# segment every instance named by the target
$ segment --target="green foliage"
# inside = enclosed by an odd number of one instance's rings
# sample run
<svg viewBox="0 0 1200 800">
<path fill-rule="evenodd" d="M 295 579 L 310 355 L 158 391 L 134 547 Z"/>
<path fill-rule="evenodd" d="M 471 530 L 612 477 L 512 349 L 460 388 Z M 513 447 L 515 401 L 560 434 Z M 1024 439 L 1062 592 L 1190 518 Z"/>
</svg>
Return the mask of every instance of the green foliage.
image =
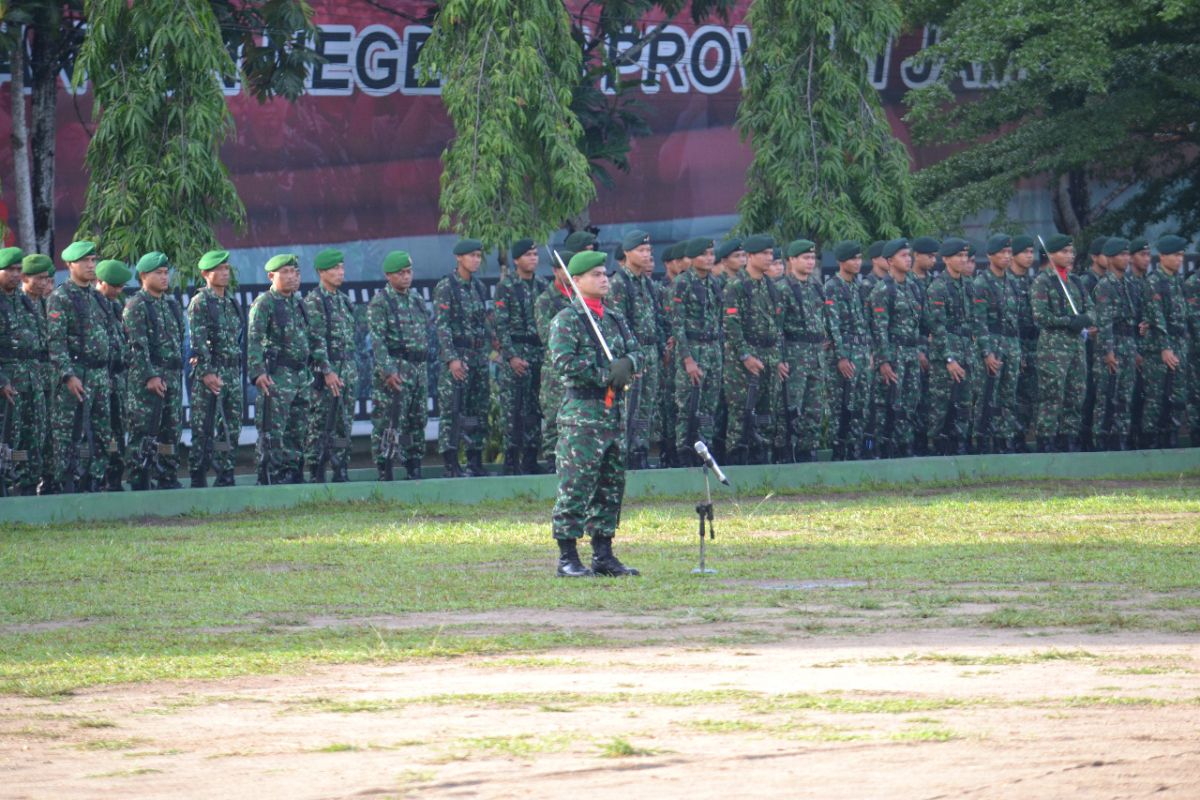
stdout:
<svg viewBox="0 0 1200 800">
<path fill-rule="evenodd" d="M 222 37 L 228 50 L 236 54 L 240 48 L 243 57 L 242 68 L 246 88 L 260 103 L 278 95 L 293 101 L 302 94 L 308 69 L 320 59 L 307 43 L 319 33 L 313 22 L 313 11 L 307 0 L 209 0 L 221 29 Z"/>
<path fill-rule="evenodd" d="M 1152 223 L 1176 216 L 1185 231 L 1200 224 L 1196 147 L 1200 142 L 1200 78 L 1194 69 L 1200 52 L 1200 4 L 1192 0 L 1098 0 L 1088 3 L 1054 0 L 1032 4 L 1018 0 L 920 0 L 907 8 L 912 20 L 939 25 L 942 41 L 921 56 L 941 66 L 936 84 L 910 93 L 908 118 L 918 142 L 967 144 L 968 148 L 918 173 L 918 196 L 943 224 L 955 224 L 967 215 L 991 210 L 1003 215 L 1019 181 L 1030 178 L 1047 179 L 1056 198 L 1056 223 L 1070 232 L 1136 233 Z M 949 86 L 967 69 L 996 85 L 971 102 L 950 103 Z M 1086 193 L 1088 179 L 1110 185 L 1093 201 Z M 1131 200 L 1117 202 L 1122 190 L 1137 186 Z"/>
<path fill-rule="evenodd" d="M 755 151 L 746 179 L 747 192 L 738 204 L 743 231 L 768 231 L 785 240 L 801 235 L 826 242 L 847 238 L 866 239 L 920 233 L 926 226 L 922 212 L 914 199 L 908 153 L 894 137 L 876 91 L 870 85 L 863 60 L 873 59 L 901 27 L 900 5 L 893 0 L 866 0 L 856 3 L 798 0 L 756 0 L 747 15 L 753 43 L 745 59 L 745 82 L 738 117 L 739 130 Z"/>
<path fill-rule="evenodd" d="M 581 55 L 570 34 L 570 20 L 560 0 L 517 0 L 513 2 L 453 0 L 443 3 L 433 23 L 433 32 L 421 53 L 419 68 L 424 78 L 441 77 L 443 101 L 457 133 L 443 153 L 440 226 L 480 238 L 491 246 L 502 246 L 518 236 L 546 237 L 566 219 L 582 211 L 596 194 L 586 159 L 578 147 L 583 130 L 569 106 L 581 71 Z"/>
</svg>

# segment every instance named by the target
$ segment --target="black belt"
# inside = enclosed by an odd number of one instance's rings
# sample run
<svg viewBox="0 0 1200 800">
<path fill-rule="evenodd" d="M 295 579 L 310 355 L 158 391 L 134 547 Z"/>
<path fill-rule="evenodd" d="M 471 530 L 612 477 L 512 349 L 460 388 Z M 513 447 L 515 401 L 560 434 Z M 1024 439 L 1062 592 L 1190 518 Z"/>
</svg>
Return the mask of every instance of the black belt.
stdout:
<svg viewBox="0 0 1200 800">
<path fill-rule="evenodd" d="M 973 333 L 970 329 L 961 327 L 959 328 L 951 328 L 947 327 L 947 333 L 965 338 L 969 338 L 973 336 Z"/>
<path fill-rule="evenodd" d="M 182 369 L 182 360 L 178 358 L 174 358 L 170 359 L 151 359 L 151 365 L 164 369 L 177 370 Z"/>
<path fill-rule="evenodd" d="M 1187 336 L 1187 329 L 1183 326 L 1168 326 L 1167 330 L 1170 336 L 1181 337 Z"/>
<path fill-rule="evenodd" d="M 1017 337 L 1019 334 L 1016 328 L 1009 326 L 988 326 L 988 334 L 1009 337 Z"/>
<path fill-rule="evenodd" d="M 516 344 L 540 345 L 542 343 L 540 339 L 537 335 L 527 334 L 515 334 L 510 336 L 511 341 Z"/>
<path fill-rule="evenodd" d="M 857 345 L 868 344 L 870 343 L 868 337 L 862 336 L 842 336 L 842 344 L 853 344 Z"/>
<path fill-rule="evenodd" d="M 688 341 L 705 342 L 714 342 L 718 341 L 718 334 L 696 331 L 686 331 L 685 334 Z"/>
<path fill-rule="evenodd" d="M 328 354 L 329 361 L 332 363 L 336 362 L 339 363 L 345 360 L 345 353 L 342 351 L 333 351 Z"/>
<path fill-rule="evenodd" d="M 784 337 L 785 342 L 799 342 L 815 344 L 821 344 L 825 342 L 825 338 L 824 334 L 814 333 L 794 334 L 785 332 Z"/>
<path fill-rule="evenodd" d="M 452 336 L 452 342 L 455 347 L 473 349 L 481 348 L 485 346 L 485 337 L 456 336 Z"/>
<path fill-rule="evenodd" d="M 99 359 L 90 357 L 78 356 L 72 356 L 71 359 L 74 364 L 90 369 L 105 368 L 109 366 L 109 359 Z"/>
<path fill-rule="evenodd" d="M 893 337 L 892 341 L 896 346 L 915 347 L 921 343 L 921 340 L 916 337 Z"/>
<path fill-rule="evenodd" d="M 565 393 L 567 399 L 574 400 L 605 400 L 609 390 L 608 386 L 604 388 L 586 387 L 568 387 Z"/>
<path fill-rule="evenodd" d="M 415 363 L 422 363 L 428 361 L 428 354 L 424 351 L 410 351 L 405 348 L 387 348 L 388 355 L 392 357 Z"/>
<path fill-rule="evenodd" d="M 286 368 L 300 371 L 308 368 L 306 363 L 287 356 L 278 356 L 273 361 L 273 366 Z"/>
<path fill-rule="evenodd" d="M 745 336 L 744 339 L 746 343 L 754 347 L 763 348 L 770 348 L 778 346 L 779 342 L 779 337 L 757 337 Z"/>
<path fill-rule="evenodd" d="M 1115 336 L 1132 337 L 1137 335 L 1137 326 L 1113 324 L 1113 332 Z"/>
</svg>

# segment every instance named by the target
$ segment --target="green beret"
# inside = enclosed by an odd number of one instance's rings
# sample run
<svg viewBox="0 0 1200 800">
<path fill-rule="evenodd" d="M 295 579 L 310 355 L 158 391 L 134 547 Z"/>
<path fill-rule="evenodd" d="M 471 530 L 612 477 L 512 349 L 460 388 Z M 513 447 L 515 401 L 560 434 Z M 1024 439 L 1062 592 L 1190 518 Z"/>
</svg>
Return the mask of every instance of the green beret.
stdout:
<svg viewBox="0 0 1200 800">
<path fill-rule="evenodd" d="M 737 237 L 731 237 L 724 240 L 717 245 L 714 250 L 714 258 L 719 261 L 727 258 L 740 249 L 743 249 L 741 239 Z"/>
<path fill-rule="evenodd" d="M 512 243 L 510 250 L 510 255 L 513 260 L 523 256 L 531 250 L 536 248 L 535 242 L 531 239 L 520 239 Z"/>
<path fill-rule="evenodd" d="M 1149 250 L 1149 243 L 1147 238 L 1143 237 L 1137 237 L 1132 240 L 1130 244 L 1130 252 L 1133 253 L 1139 252 L 1145 250 Z"/>
<path fill-rule="evenodd" d="M 299 266 L 298 256 L 294 254 L 279 254 L 270 258 L 266 263 L 265 268 L 267 272 L 275 272 L 285 266 Z"/>
<path fill-rule="evenodd" d="M 132 277 L 132 272 L 124 262 L 112 259 L 101 261 L 96 268 L 96 277 L 101 281 L 112 286 L 124 286 Z"/>
<path fill-rule="evenodd" d="M 591 248 L 596 242 L 596 236 L 588 231 L 580 230 L 572 233 L 568 236 L 564 243 L 566 249 L 576 253 L 585 249 Z"/>
<path fill-rule="evenodd" d="M 572 256 L 567 266 L 568 273 L 573 277 L 581 275 L 599 267 L 603 267 L 607 261 L 607 257 L 605 253 L 591 250 L 585 250 Z"/>
<path fill-rule="evenodd" d="M 742 249 L 749 254 L 756 254 L 774 248 L 776 244 L 774 238 L 768 234 L 755 234 L 745 238 L 742 244 Z"/>
<path fill-rule="evenodd" d="M 384 273 L 387 274 L 398 272 L 405 269 L 411 268 L 412 262 L 410 255 L 406 251 L 396 250 L 388 253 L 385 257 L 382 267 Z"/>
<path fill-rule="evenodd" d="M 1189 241 L 1179 235 L 1167 235 L 1160 238 L 1156 243 L 1156 248 L 1160 255 L 1167 254 L 1172 254 L 1185 252 Z"/>
<path fill-rule="evenodd" d="M 1106 256 L 1115 256 L 1123 252 L 1127 252 L 1131 249 L 1129 240 L 1119 237 L 1109 237 L 1105 243 L 1103 253 Z"/>
<path fill-rule="evenodd" d="M 968 242 L 968 255 L 973 259 L 977 251 L 976 246 L 972 243 Z"/>
<path fill-rule="evenodd" d="M 913 240 L 911 244 L 913 251 L 920 254 L 933 255 L 937 254 L 940 244 L 935 238 L 927 236 L 922 236 Z"/>
<path fill-rule="evenodd" d="M 857 256 L 861 255 L 862 249 L 861 245 L 858 241 L 852 240 L 846 240 L 837 243 L 833 249 L 835 261 L 840 262 L 849 261 Z"/>
<path fill-rule="evenodd" d="M 1012 246 L 1012 239 L 1010 235 L 1003 233 L 998 233 L 992 235 L 987 241 L 986 251 L 988 255 L 993 255 L 998 253 L 1005 248 Z"/>
<path fill-rule="evenodd" d="M 883 249 L 886 243 L 885 241 L 875 241 L 868 247 L 867 254 L 868 258 L 873 259 L 879 257 L 881 257 Z"/>
<path fill-rule="evenodd" d="M 326 249 L 317 254 L 314 261 L 314 267 L 316 271 L 324 271 L 335 267 L 340 263 L 344 263 L 344 257 L 342 252 L 335 249 Z"/>
<path fill-rule="evenodd" d="M 573 251 L 567 250 L 566 249 L 557 251 L 558 258 L 553 260 L 552 267 L 556 269 L 564 268 L 566 267 L 560 266 L 560 258 L 562 266 L 568 264 L 575 254 Z"/>
<path fill-rule="evenodd" d="M 1108 238 L 1103 236 L 1098 236 L 1092 240 L 1089 247 L 1088 254 L 1092 256 L 1101 255 L 1105 244 Z"/>
<path fill-rule="evenodd" d="M 224 250 L 215 250 L 205 253 L 199 260 L 198 267 L 200 271 L 209 271 L 229 261 L 229 252 Z"/>
<path fill-rule="evenodd" d="M 0 269 L 5 269 L 14 265 L 20 265 L 24 256 L 23 252 L 19 247 L 0 248 Z"/>
<path fill-rule="evenodd" d="M 809 240 L 803 239 L 797 239 L 788 244 L 785 250 L 785 256 L 789 258 L 794 257 L 815 251 L 815 243 Z"/>
<path fill-rule="evenodd" d="M 1047 253 L 1053 253 L 1058 252 L 1073 244 L 1072 239 L 1069 235 L 1055 233 L 1045 239 L 1045 249 Z"/>
<path fill-rule="evenodd" d="M 626 258 L 626 252 L 621 245 L 616 245 L 613 249 L 612 253 L 614 260 L 618 261 L 624 261 Z"/>
<path fill-rule="evenodd" d="M 777 246 L 772 249 L 772 261 L 782 261 L 784 257 L 783 248 Z"/>
<path fill-rule="evenodd" d="M 691 258 L 697 257 L 703 255 L 705 251 L 713 246 L 713 242 L 712 238 L 696 237 L 688 240 L 685 244 L 684 253 L 686 257 Z"/>
<path fill-rule="evenodd" d="M 961 238 L 951 237 L 943 241 L 939 249 L 939 254 L 943 257 L 948 257 L 957 255 L 969 250 L 969 243 Z"/>
<path fill-rule="evenodd" d="M 462 239 L 456 243 L 453 249 L 454 256 L 464 255 L 483 250 L 483 245 L 481 241 L 477 239 Z"/>
<path fill-rule="evenodd" d="M 1014 253 L 1019 253 L 1034 247 L 1036 243 L 1034 237 L 1022 234 L 1012 238 L 1012 249 Z"/>
<path fill-rule="evenodd" d="M 884 258 L 889 259 L 896 255 L 900 251 L 909 247 L 907 239 L 903 238 L 896 238 L 885 243 L 880 253 Z"/>
<path fill-rule="evenodd" d="M 43 273 L 53 273 L 54 269 L 52 260 L 46 255 L 36 253 L 25 256 L 22 262 L 22 275 L 35 275 Z"/>
<path fill-rule="evenodd" d="M 650 234 L 642 230 L 634 230 L 625 234 L 621 242 L 621 248 L 626 251 L 632 250 L 641 245 L 650 243 Z"/>
<path fill-rule="evenodd" d="M 96 247 L 94 243 L 89 241 L 79 241 L 73 243 L 64 249 L 61 253 L 61 257 L 64 262 L 71 262 L 78 261 L 96 252 Z"/>
<path fill-rule="evenodd" d="M 165 254 L 157 251 L 152 251 L 142 256 L 137 263 L 136 270 L 139 274 L 150 272 L 169 265 L 169 259 Z"/>
</svg>

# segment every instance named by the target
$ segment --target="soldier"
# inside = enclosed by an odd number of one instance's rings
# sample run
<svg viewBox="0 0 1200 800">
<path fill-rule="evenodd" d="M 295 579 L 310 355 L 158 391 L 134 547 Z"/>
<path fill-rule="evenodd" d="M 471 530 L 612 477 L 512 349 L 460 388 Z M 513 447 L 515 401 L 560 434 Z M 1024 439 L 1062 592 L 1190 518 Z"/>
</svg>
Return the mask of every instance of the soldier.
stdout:
<svg viewBox="0 0 1200 800">
<path fill-rule="evenodd" d="M 554 473 L 556 469 L 555 452 L 558 437 L 557 416 L 562 403 L 562 385 L 554 371 L 553 364 L 546 355 L 543 360 L 541 383 L 539 391 L 539 404 L 542 412 L 541 433 L 541 453 L 547 464 L 547 472 Z M 553 280 L 549 288 L 540 295 L 535 302 L 534 313 L 539 339 L 548 344 L 550 324 L 558 312 L 570 305 L 571 291 L 563 264 L 567 263 L 574 254 L 567 251 L 560 251 L 558 255 L 563 260 L 561 265 L 557 259 L 552 260 Z"/>
<path fill-rule="evenodd" d="M 1143 447 L 1177 448 L 1179 428 L 1186 408 L 1189 352 L 1188 306 L 1180 273 L 1188 240 L 1180 236 L 1168 235 L 1160 238 L 1156 244 L 1159 254 L 1159 269 L 1150 274 L 1144 291 L 1143 312 L 1149 324 L 1148 338 L 1151 355 L 1143 364 L 1145 375 L 1145 402 L 1142 421 Z"/>
<path fill-rule="evenodd" d="M 1184 293 L 1189 315 L 1189 355 L 1193 361 L 1188 366 L 1188 382 L 1187 405 L 1190 444 L 1194 447 L 1200 445 L 1200 366 L 1195 364 L 1195 359 L 1200 356 L 1200 276 L 1200 270 L 1195 270 L 1184 283 Z"/>
<path fill-rule="evenodd" d="M 552 518 L 553 535 L 559 546 L 558 576 L 570 577 L 639 575 L 639 571 L 622 564 L 612 552 L 612 543 L 619 520 L 625 482 L 625 409 L 620 393 L 642 366 L 638 361 L 641 350 L 619 310 L 603 305 L 609 286 L 603 253 L 584 252 L 574 255 L 567 266 L 582 296 L 574 307 L 561 310 L 552 321 L 549 342 L 550 359 L 564 387 L 565 399 L 559 417 L 560 436 L 557 445 L 557 461 L 560 481 Z M 577 539 L 590 535 L 593 555 L 591 569 L 582 566 L 577 549 Z M 610 351 L 611 363 L 600 346 L 600 341 L 578 303 L 585 303 Z"/>
<path fill-rule="evenodd" d="M 1027 453 L 1027 438 L 1033 423 L 1037 392 L 1036 348 L 1039 331 L 1033 319 L 1030 292 L 1034 276 L 1031 271 L 1036 258 L 1034 237 L 1020 234 L 1012 239 L 1013 254 L 1009 276 L 1016 299 L 1018 332 L 1020 351 L 1020 364 L 1016 388 L 1016 406 L 1013 444 L 1016 452 Z"/>
<path fill-rule="evenodd" d="M 920 374 L 919 398 L 913 419 L 914 455 L 923 456 L 930 454 L 927 438 L 927 425 L 929 417 L 930 336 L 923 311 L 920 317 L 918 355 Z M 933 279 L 933 271 L 936 266 L 940 242 L 932 237 L 924 236 L 912 240 L 913 268 L 908 278 L 923 310 L 927 299 L 928 291 Z"/>
<path fill-rule="evenodd" d="M 1097 350 L 1094 331 L 1085 341 L 1086 365 L 1087 382 L 1082 411 L 1082 422 L 1080 432 L 1080 449 L 1091 451 L 1095 449 L 1093 441 L 1093 423 L 1097 392 L 1097 384 L 1100 374 L 1103 370 L 1099 363 L 1100 355 Z M 1089 248 L 1090 264 L 1080 277 L 1080 283 L 1089 302 L 1094 302 L 1094 292 L 1097 285 L 1107 274 L 1107 258 L 1104 254 L 1107 237 L 1099 236 L 1092 240 Z"/>
<path fill-rule="evenodd" d="M 18 289 L 21 282 L 23 252 L 18 247 L 0 248 L 0 445 L 9 448 L 10 464 L 0 465 L 0 493 L 6 496 L 10 488 L 24 495 L 34 495 L 42 475 L 41 459 L 46 421 L 45 400 L 38 361 L 46 346 L 44 325 L 35 302 Z"/>
<path fill-rule="evenodd" d="M 205 284 L 193 296 L 187 310 L 191 355 L 192 446 L 189 452 L 189 469 L 192 489 L 207 487 L 207 472 L 211 466 L 216 475 L 214 487 L 233 487 L 236 449 L 244 415 L 240 341 L 244 333 L 241 312 L 236 301 L 228 292 L 232 274 L 228 250 L 216 250 L 205 253 L 197 265 Z"/>
<path fill-rule="evenodd" d="M 608 306 L 620 310 L 641 348 L 638 360 L 642 367 L 625 394 L 627 402 L 627 461 L 629 469 L 649 469 L 648 455 L 655 424 L 660 377 L 659 369 L 657 305 L 658 299 L 649 276 L 653 268 L 653 254 L 649 234 L 635 229 L 624 236 L 622 246 L 627 262 L 613 274 L 609 281 L 609 291 L 605 301 Z"/>
<path fill-rule="evenodd" d="M 1012 239 L 1008 234 L 998 233 L 987 240 L 988 269 L 979 272 L 972 282 L 974 326 L 982 377 L 974 424 L 975 453 L 1010 453 L 1015 451 L 1015 440 L 1017 436 L 1016 391 L 1020 363 L 1019 302 L 1015 283 L 1007 274 L 1012 262 Z"/>
<path fill-rule="evenodd" d="M 544 344 L 538 333 L 535 310 L 536 299 L 547 289 L 547 282 L 535 275 L 539 259 L 537 245 L 530 239 L 522 239 L 513 244 L 510 251 L 515 269 L 500 281 L 495 294 L 495 327 L 501 359 L 499 374 L 500 409 L 503 420 L 504 475 L 539 474 L 538 462 L 542 416 L 538 395 L 543 367 Z"/>
<path fill-rule="evenodd" d="M 672 284 L 686 267 L 683 255 L 683 243 L 677 243 L 663 250 L 664 274 L 657 290 L 659 303 L 658 320 L 661 357 L 660 372 L 661 377 L 658 401 L 659 408 L 657 417 L 661 433 L 660 446 L 660 467 L 677 467 L 678 446 L 675 439 L 678 414 L 675 393 L 675 342 L 671 326 Z"/>
<path fill-rule="evenodd" d="M 111 341 L 110 400 L 110 423 L 115 445 L 108 454 L 105 478 L 106 491 L 123 491 L 122 482 L 126 466 L 125 456 L 126 440 L 126 414 L 129 391 L 127 375 L 131 354 L 128 332 L 124 324 L 125 297 L 122 290 L 132 276 L 132 272 L 123 262 L 116 260 L 100 261 L 96 268 L 97 283 L 96 288 L 103 298 L 102 305 L 106 311 L 106 328 Z"/>
<path fill-rule="evenodd" d="M 340 389 L 337 375 L 332 371 L 321 339 L 313 335 L 307 309 L 297 293 L 300 283 L 299 259 L 295 254 L 279 254 L 269 259 L 264 266 L 272 287 L 255 299 L 249 312 L 247 336 L 247 373 L 258 389 L 255 418 L 258 437 L 257 456 L 258 484 L 304 483 L 303 464 L 308 410 L 315 370 L 328 390 Z"/>
<path fill-rule="evenodd" d="M 423 299 L 411 290 L 413 271 L 411 256 L 406 251 L 392 251 L 385 257 L 382 268 L 388 284 L 371 298 L 368 308 L 370 333 L 375 351 L 375 369 L 372 400 L 372 455 L 382 481 L 393 480 L 393 460 L 399 458 L 404 462 L 407 480 L 420 480 L 427 420 L 428 378 L 427 372 L 429 316 Z"/>
<path fill-rule="evenodd" d="M 967 454 L 974 398 L 973 381 L 978 372 L 972 326 L 972 291 L 969 283 L 975 267 L 969 255 L 970 244 L 960 238 L 947 238 L 939 249 L 946 269 L 931 283 L 924 312 L 931 339 L 930 417 L 928 436 L 937 453 L 944 455 L 963 455 Z"/>
<path fill-rule="evenodd" d="M 54 268 L 52 260 L 47 256 L 40 254 L 29 254 L 22 259 L 21 276 L 22 303 L 28 300 L 38 326 L 38 337 L 42 344 L 35 361 L 35 379 L 40 387 L 42 416 L 37 428 L 40 433 L 39 445 L 29 454 L 41 470 L 37 488 L 38 494 L 52 494 L 58 491 L 50 420 L 53 398 L 58 383 L 49 355 L 48 323 L 46 313 L 46 301 L 54 286 L 53 274 Z"/>
<path fill-rule="evenodd" d="M 92 289 L 97 261 L 93 242 L 73 242 L 60 254 L 69 271 L 69 279 L 53 291 L 47 302 L 48 334 L 50 357 L 57 381 L 50 424 L 53 434 L 57 484 L 65 492 L 102 490 L 109 448 L 114 445 L 109 422 L 111 341 L 106 331 L 106 313 L 100 295 Z"/>
<path fill-rule="evenodd" d="M 130 361 L 127 404 L 130 420 L 127 459 L 131 488 L 149 489 L 154 478 L 154 489 L 171 489 L 182 488 L 176 476 L 179 463 L 178 450 L 182 429 L 182 359 L 184 332 L 182 312 L 177 302 L 168 295 L 170 267 L 168 257 L 160 252 L 149 252 L 139 259 L 136 269 L 142 288 L 126 304 L 123 317 L 129 340 Z"/>
<path fill-rule="evenodd" d="M 434 318 L 437 331 L 442 369 L 438 381 L 438 402 L 441 415 L 438 444 L 444 460 L 446 477 L 463 477 L 458 454 L 460 445 L 464 446 L 467 458 L 467 476 L 478 477 L 487 475 L 482 463 L 482 451 L 487 432 L 486 423 L 490 401 L 488 362 L 492 336 L 488 294 L 483 282 L 474 277 L 482 262 L 482 242 L 474 239 L 462 239 L 453 248 L 456 265 L 454 272 L 440 281 L 433 290 Z"/>
<path fill-rule="evenodd" d="M 782 360 L 783 299 L 780 289 L 767 273 L 773 258 L 774 240 L 770 235 L 756 234 L 746 238 L 743 245 L 748 257 L 745 270 L 726 287 L 723 300 L 725 333 L 723 370 L 725 399 L 728 410 L 728 439 L 726 460 L 732 464 L 761 464 L 770 462 L 774 440 L 774 420 L 771 406 L 780 390 L 780 381 L 787 378 L 788 367 Z"/>
<path fill-rule="evenodd" d="M 714 247 L 714 253 L 714 278 L 722 292 L 727 284 L 738 276 L 744 270 L 749 256 L 744 249 L 741 237 L 729 237 Z"/>
<path fill-rule="evenodd" d="M 919 331 L 921 326 L 922 306 L 919 291 L 909 278 L 912 262 L 911 250 L 906 239 L 895 239 L 886 243 L 881 253 L 889 265 L 890 275 L 877 282 L 869 300 L 873 338 L 874 392 L 877 399 L 874 427 L 878 439 L 875 457 L 886 458 L 910 457 L 913 453 L 915 416 L 919 401 L 920 387 Z"/>
<path fill-rule="evenodd" d="M 596 250 L 596 246 L 597 238 L 595 234 L 586 230 L 579 230 L 571 233 L 566 239 L 563 246 L 565 251 L 572 253 L 578 253 L 586 250 L 591 251 Z"/>
<path fill-rule="evenodd" d="M 1031 290 L 1033 318 L 1040 329 L 1037 354 L 1039 391 L 1037 421 L 1038 448 L 1040 452 L 1078 452 L 1086 377 L 1084 338 L 1092 324 L 1090 301 L 1079 278 L 1071 273 L 1074 251 L 1070 237 L 1058 233 L 1045 240 L 1051 265 L 1035 278 Z"/>
<path fill-rule="evenodd" d="M 824 293 L 817 279 L 813 277 L 817 262 L 814 242 L 802 239 L 791 242 L 785 249 L 788 271 L 779 287 L 783 297 L 782 327 L 783 343 L 782 361 L 787 367 L 776 401 L 775 463 L 815 461 L 825 410 L 825 376 L 822 356 L 827 341 L 825 321 Z"/>
<path fill-rule="evenodd" d="M 345 276 L 344 255 L 336 249 L 326 249 L 317 254 L 313 264 L 320 283 L 303 298 L 312 336 L 322 343 L 334 383 L 330 387 L 323 381 L 313 381 L 309 404 L 305 456 L 313 483 L 324 483 L 326 462 L 332 465 L 332 482 L 347 482 L 351 452 L 351 435 L 355 411 L 354 387 L 358 384 L 357 361 L 354 354 L 355 342 L 355 325 L 353 305 L 348 295 L 339 291 Z"/>
<path fill-rule="evenodd" d="M 1119 237 L 1111 237 L 1106 242 L 1104 250 L 1110 273 L 1097 284 L 1095 291 L 1095 320 L 1098 331 L 1096 345 L 1101 363 L 1093 428 L 1095 450 L 1128 450 L 1133 389 L 1136 375 L 1138 310 L 1131 295 L 1132 283 L 1125 278 L 1130 257 L 1130 241 Z"/>
<path fill-rule="evenodd" d="M 877 284 L 889 275 L 888 261 L 882 252 L 888 241 L 880 240 L 872 243 L 868 251 L 871 269 L 859 279 L 858 286 L 869 327 L 872 315 L 870 297 Z M 877 383 L 872 375 L 866 378 L 866 418 L 863 423 L 862 458 L 878 458 L 875 424 L 880 399 L 876 393 Z"/>
<path fill-rule="evenodd" d="M 713 241 L 704 237 L 698 237 L 687 241 L 683 252 L 691 267 L 676 278 L 671 288 L 670 320 L 674 342 L 676 420 L 675 437 L 679 466 L 695 465 L 694 443 L 701 440 L 708 444 L 713 440 L 715 412 L 722 385 L 722 357 L 720 335 L 722 309 L 720 295 L 712 278 Z"/>
<path fill-rule="evenodd" d="M 1136 349 L 1136 370 L 1132 395 L 1130 419 L 1130 448 L 1142 449 L 1141 435 L 1145 397 L 1145 366 L 1147 359 L 1161 357 L 1152 351 L 1153 345 L 1149 323 L 1144 305 L 1151 255 L 1148 240 L 1142 236 L 1131 241 L 1131 256 L 1126 278 L 1130 285 L 1130 298 L 1136 309 L 1137 330 Z"/>
<path fill-rule="evenodd" d="M 767 277 L 772 281 L 776 283 L 782 279 L 785 273 L 784 254 L 782 247 L 774 247 L 772 250 L 772 258 L 766 273 Z"/>
<path fill-rule="evenodd" d="M 861 246 L 857 241 L 842 241 L 833 248 L 839 271 L 827 279 L 824 286 L 825 319 L 830 345 L 830 366 L 829 379 L 831 424 L 830 435 L 833 460 L 855 460 L 861 456 L 864 433 L 864 418 L 867 408 L 868 388 L 872 367 L 870 351 L 871 343 L 869 323 L 856 280 L 862 267 Z"/>
</svg>

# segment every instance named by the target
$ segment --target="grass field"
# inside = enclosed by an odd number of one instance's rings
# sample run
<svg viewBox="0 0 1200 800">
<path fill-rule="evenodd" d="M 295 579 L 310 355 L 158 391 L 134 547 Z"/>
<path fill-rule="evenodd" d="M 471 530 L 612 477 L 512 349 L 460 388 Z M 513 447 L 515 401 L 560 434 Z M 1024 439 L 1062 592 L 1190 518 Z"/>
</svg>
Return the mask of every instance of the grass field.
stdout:
<svg viewBox="0 0 1200 800">
<path fill-rule="evenodd" d="M 0 535 L 0 720 L 0 756 L 27 745 L 97 761 L 93 772 L 64 774 L 54 788 L 146 785 L 148 797 L 187 773 L 158 763 L 198 745 L 166 746 L 180 713 L 211 714 L 213 704 L 230 703 L 273 724 L 299 717 L 356 721 L 342 739 L 304 739 L 292 748 L 306 759 L 358 758 L 392 772 L 380 794 L 435 793 L 445 775 L 493 759 L 514 769 L 572 758 L 671 764 L 705 743 L 725 753 L 749 742 L 821 743 L 848 760 L 853 743 L 910 747 L 968 743 L 980 750 L 1012 714 L 1121 724 L 1130 730 L 1196 716 L 1200 696 L 1193 643 L 1200 628 L 1200 479 L 1069 482 L 758 498 L 720 504 L 709 558 L 718 575 L 692 576 L 697 550 L 693 501 L 646 502 L 626 506 L 617 554 L 644 572 L 639 579 L 555 580 L 547 508 L 514 503 L 469 507 L 414 508 L 370 503 L 251 515 L 4 530 Z M 355 681 L 401 669 L 407 677 L 404 691 L 375 693 Z M 556 718 L 555 712 L 578 719 L 605 711 L 586 724 L 512 726 L 513 717 Z M 243 745 L 231 755 L 215 746 L 204 758 L 271 755 Z M 741 673 L 743 661 L 772 654 L 773 667 Z M 96 705 L 99 698 L 124 698 L 160 723 L 118 703 Z M 579 686 L 571 676 L 625 675 Z M 709 670 L 729 680 L 677 681 Z M 571 788 L 562 781 L 539 784 L 549 795 Z M 274 693 L 251 697 L 277 674 Z M 1178 764 L 1186 772 L 1200 763 L 1194 754 Z M 1076 685 L 1066 678 L 1086 673 L 1096 679 Z M 404 735 L 383 723 L 404 718 Z M 464 708 L 481 724 L 463 727 Z M 1047 782 L 1049 797 L 1065 787 Z"/>
</svg>

